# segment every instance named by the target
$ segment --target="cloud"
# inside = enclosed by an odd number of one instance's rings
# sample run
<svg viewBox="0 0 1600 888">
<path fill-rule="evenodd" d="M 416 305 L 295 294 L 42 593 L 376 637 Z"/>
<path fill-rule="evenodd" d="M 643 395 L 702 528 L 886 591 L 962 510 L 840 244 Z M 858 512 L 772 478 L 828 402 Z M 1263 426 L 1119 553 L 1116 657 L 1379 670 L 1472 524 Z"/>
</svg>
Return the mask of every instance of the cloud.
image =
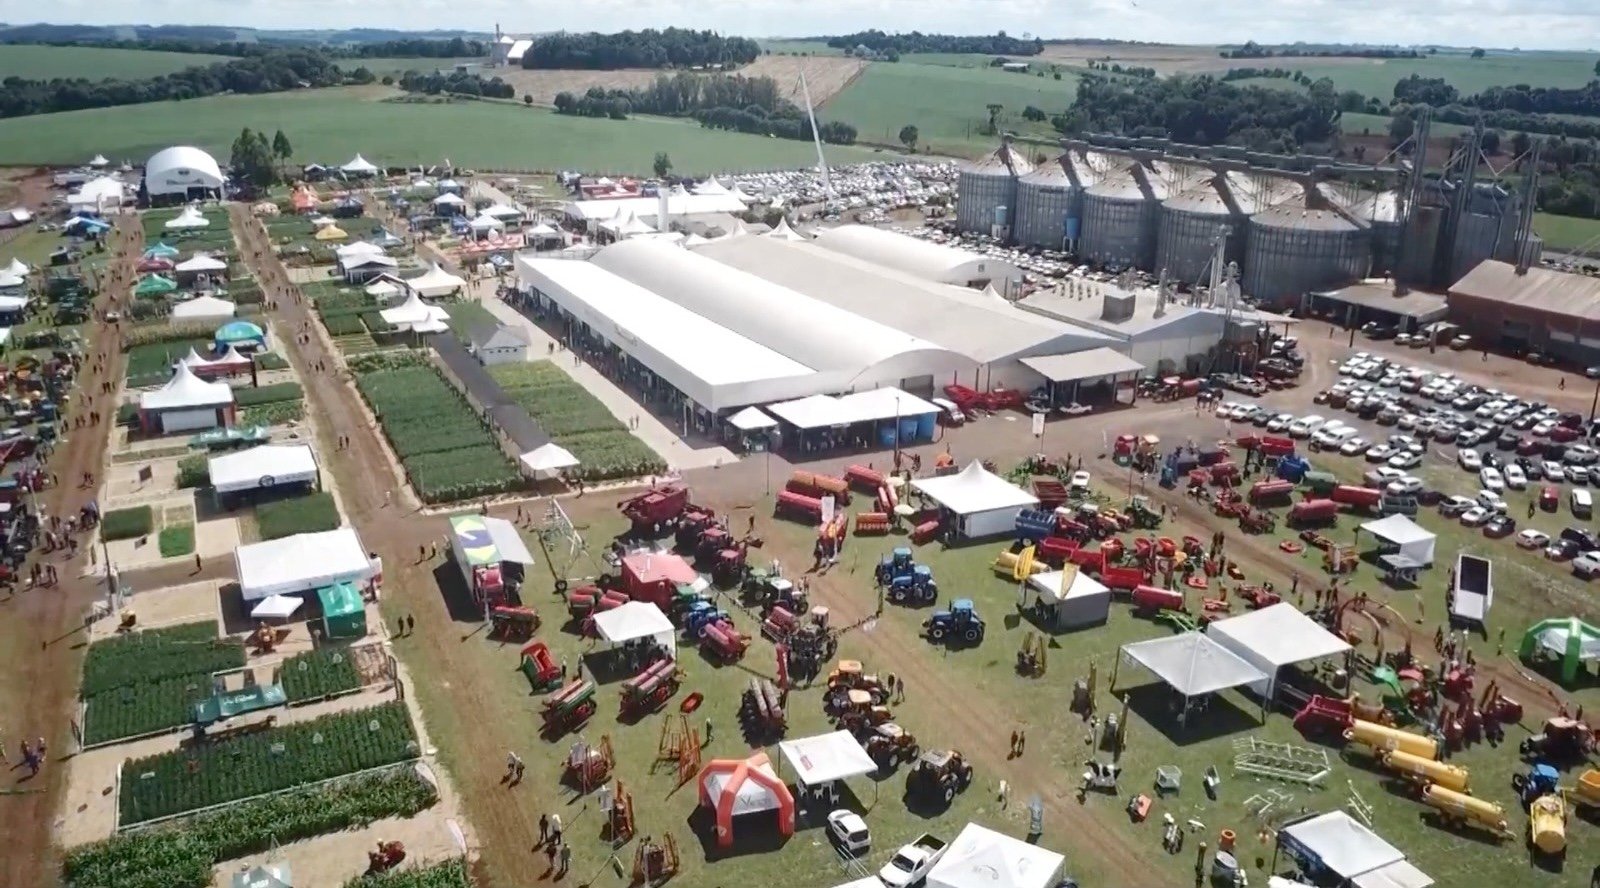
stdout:
<svg viewBox="0 0 1600 888">
<path fill-rule="evenodd" d="M 634 0 L 586 0 L 582 3 L 529 5 L 521 0 L 480 0 L 470 6 L 470 20 L 454 0 L 389 0 L 381 5 L 365 0 L 139 0 L 59 0 L 48 7 L 48 21 L 118 25 L 123 23 L 212 24 L 271 28 L 337 28 L 382 26 L 406 29 L 463 28 L 490 31 L 497 20 L 506 31 L 585 30 L 675 26 L 705 28 L 748 36 L 798 36 L 872 29 L 959 33 L 1026 33 L 1049 37 L 1097 37 L 1164 42 L 1291 42 L 1442 43 L 1451 45 L 1535 49 L 1578 49 L 1600 46 L 1600 3 L 1593 0 L 1435 0 L 1417 7 L 1386 0 L 1220 0 L 1206 5 L 1187 0 L 878 0 L 870 5 L 848 0 L 659 0 L 643 5 Z M 0 0 L 0 21 L 39 21 L 42 10 L 34 0 Z"/>
</svg>

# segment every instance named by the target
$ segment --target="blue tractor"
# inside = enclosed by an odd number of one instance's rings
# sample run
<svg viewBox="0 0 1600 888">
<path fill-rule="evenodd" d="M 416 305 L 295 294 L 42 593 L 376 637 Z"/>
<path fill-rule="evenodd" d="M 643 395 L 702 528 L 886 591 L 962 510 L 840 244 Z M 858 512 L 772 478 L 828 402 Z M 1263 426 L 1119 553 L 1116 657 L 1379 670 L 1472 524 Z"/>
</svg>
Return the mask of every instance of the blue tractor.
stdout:
<svg viewBox="0 0 1600 888">
<path fill-rule="evenodd" d="M 936 611 L 924 623 L 925 636 L 934 643 L 944 643 L 959 641 L 967 645 L 977 645 L 983 640 L 986 625 L 978 614 L 971 599 L 958 599 L 953 601 L 949 609 Z"/>
<path fill-rule="evenodd" d="M 1512 779 L 1513 788 L 1518 794 L 1524 808 L 1528 807 L 1533 801 L 1543 796 L 1559 791 L 1560 772 L 1554 767 L 1544 763 L 1537 763 L 1531 767 L 1527 774 L 1514 775 Z"/>
<path fill-rule="evenodd" d="M 878 586 L 891 586 L 896 579 L 903 577 L 910 577 L 916 566 L 912 556 L 912 550 L 908 547 L 896 547 L 890 555 L 884 556 L 877 566 L 875 572 L 875 578 Z"/>
<path fill-rule="evenodd" d="M 903 574 L 892 579 L 888 587 L 887 596 L 890 603 L 912 605 L 924 605 L 934 603 L 938 597 L 938 588 L 929 565 L 915 564 L 910 574 Z"/>
<path fill-rule="evenodd" d="M 690 604 L 683 617 L 683 626 L 686 637 L 693 639 L 699 639 L 705 626 L 723 619 L 730 619 L 728 614 L 707 601 L 697 601 Z"/>
</svg>

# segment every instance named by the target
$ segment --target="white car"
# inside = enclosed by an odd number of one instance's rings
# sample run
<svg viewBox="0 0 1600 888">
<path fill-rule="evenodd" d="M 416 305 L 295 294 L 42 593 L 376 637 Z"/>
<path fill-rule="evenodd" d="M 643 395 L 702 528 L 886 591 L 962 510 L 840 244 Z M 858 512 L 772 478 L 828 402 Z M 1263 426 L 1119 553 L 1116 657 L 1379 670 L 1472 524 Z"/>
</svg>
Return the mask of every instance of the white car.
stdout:
<svg viewBox="0 0 1600 888">
<path fill-rule="evenodd" d="M 1401 416 L 1397 424 L 1399 428 L 1407 430 L 1414 429 L 1419 419 L 1418 415 L 1411 413 L 1406 413 Z"/>
<path fill-rule="evenodd" d="M 1385 492 L 1390 495 L 1398 497 L 1415 495 L 1423 489 L 1423 480 L 1414 476 L 1406 476 L 1390 482 L 1385 486 Z"/>
<path fill-rule="evenodd" d="M 1482 486 L 1485 490 L 1496 492 L 1503 491 L 1505 487 L 1504 478 L 1499 470 L 1491 466 L 1483 466 L 1479 473 L 1479 479 Z"/>
<path fill-rule="evenodd" d="M 1400 479 L 1406 476 L 1404 472 L 1389 466 L 1383 466 L 1374 470 L 1371 474 L 1376 476 L 1383 484 Z"/>
<path fill-rule="evenodd" d="M 1517 534 L 1516 543 L 1519 547 L 1532 550 L 1542 549 L 1549 545 L 1550 537 L 1546 533 L 1533 529 L 1525 529 Z"/>
<path fill-rule="evenodd" d="M 1294 438 L 1307 438 L 1315 432 L 1325 424 L 1326 419 L 1316 414 L 1312 414 L 1293 421 L 1288 428 L 1289 435 Z"/>
<path fill-rule="evenodd" d="M 1541 437 L 1548 436 L 1557 426 L 1557 422 L 1553 419 L 1546 419 L 1539 422 L 1532 427 L 1530 431 L 1535 436 Z"/>
<path fill-rule="evenodd" d="M 1361 437 L 1356 437 L 1347 441 L 1339 447 L 1339 451 L 1342 455 L 1351 456 L 1359 455 L 1371 447 L 1371 442 Z"/>
<path fill-rule="evenodd" d="M 1237 419 L 1252 409 L 1252 405 L 1235 402 L 1226 402 L 1217 409 L 1216 414 L 1219 418 L 1228 419 Z"/>
<path fill-rule="evenodd" d="M 1595 463 L 1600 457 L 1600 452 L 1588 445 L 1582 444 L 1575 444 L 1568 447 L 1565 454 L 1565 459 L 1568 464 L 1584 465 L 1586 466 Z"/>
<path fill-rule="evenodd" d="M 1417 467 L 1422 463 L 1422 454 L 1407 451 L 1391 457 L 1388 461 L 1388 466 L 1398 469 L 1405 469 Z"/>
<path fill-rule="evenodd" d="M 1476 495 L 1476 500 L 1482 507 L 1494 511 L 1502 512 L 1506 510 L 1506 504 L 1502 497 L 1495 491 L 1484 489 L 1480 489 Z"/>
<path fill-rule="evenodd" d="M 1468 471 L 1476 471 L 1482 468 L 1482 461 L 1481 456 L 1477 450 L 1468 448 L 1459 450 L 1457 456 L 1458 462 L 1462 469 Z"/>
<path fill-rule="evenodd" d="M 842 809 L 830 812 L 827 816 L 827 826 L 829 834 L 839 847 L 857 857 L 870 849 L 871 840 L 869 828 L 863 819 L 853 811 Z"/>
<path fill-rule="evenodd" d="M 1593 579 L 1600 571 L 1600 551 L 1589 551 L 1581 554 L 1573 560 L 1572 565 L 1573 573 L 1585 579 Z"/>
<path fill-rule="evenodd" d="M 1399 452 L 1395 447 L 1389 444 L 1380 444 L 1369 449 L 1365 455 L 1365 459 L 1369 462 L 1384 462 Z"/>
<path fill-rule="evenodd" d="M 1447 517 L 1458 516 L 1476 506 L 1475 500 L 1465 497 L 1457 495 L 1444 499 L 1439 506 L 1440 513 Z"/>
<path fill-rule="evenodd" d="M 1513 490 L 1524 490 L 1528 485 L 1528 479 L 1522 468 L 1514 463 L 1505 466 L 1503 473 L 1506 486 Z"/>
<path fill-rule="evenodd" d="M 1545 461 L 1540 467 L 1545 479 L 1554 482 L 1561 482 L 1565 480 L 1566 476 L 1564 468 L 1560 463 L 1551 461 Z"/>
<path fill-rule="evenodd" d="M 1491 514 L 1489 510 L 1481 506 L 1476 506 L 1460 514 L 1459 521 L 1463 526 L 1474 527 L 1479 526 L 1486 522 Z"/>
<path fill-rule="evenodd" d="M 1280 413 L 1272 418 L 1268 423 L 1266 427 L 1267 431 L 1276 433 L 1286 431 L 1295 420 L 1294 414 Z"/>
<path fill-rule="evenodd" d="M 1079 470 L 1081 471 L 1074 472 L 1070 479 L 1069 486 L 1072 491 L 1086 491 L 1090 488 L 1091 474 L 1087 471 Z"/>
<path fill-rule="evenodd" d="M 1564 472 L 1568 480 L 1575 484 L 1589 484 L 1593 471 L 1583 466 L 1569 465 L 1564 467 Z"/>
<path fill-rule="evenodd" d="M 1093 412 L 1093 407 L 1079 403 L 1074 402 L 1063 407 L 1058 408 L 1059 412 L 1067 416 L 1079 416 Z"/>
</svg>

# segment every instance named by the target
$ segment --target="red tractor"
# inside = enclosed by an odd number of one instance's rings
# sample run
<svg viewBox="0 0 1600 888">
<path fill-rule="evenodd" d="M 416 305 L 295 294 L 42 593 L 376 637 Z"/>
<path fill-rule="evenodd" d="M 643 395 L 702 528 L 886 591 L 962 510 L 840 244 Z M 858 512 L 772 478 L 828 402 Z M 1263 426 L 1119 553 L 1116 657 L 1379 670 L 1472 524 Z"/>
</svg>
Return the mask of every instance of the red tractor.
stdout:
<svg viewBox="0 0 1600 888">
<path fill-rule="evenodd" d="M 672 659 L 661 659 L 646 668 L 638 674 L 624 682 L 621 688 L 621 703 L 622 713 L 625 718 L 637 718 L 657 710 L 678 691 L 682 678 L 682 672 Z"/>
<path fill-rule="evenodd" d="M 697 545 L 702 533 L 717 522 L 716 512 L 708 507 L 690 506 L 679 517 L 675 535 L 675 547 L 680 551 L 692 551 Z"/>
<path fill-rule="evenodd" d="M 688 488 L 680 485 L 663 485 L 618 503 L 619 508 L 632 525 L 632 533 L 636 536 L 656 537 L 675 528 L 681 516 L 690 508 Z"/>
</svg>

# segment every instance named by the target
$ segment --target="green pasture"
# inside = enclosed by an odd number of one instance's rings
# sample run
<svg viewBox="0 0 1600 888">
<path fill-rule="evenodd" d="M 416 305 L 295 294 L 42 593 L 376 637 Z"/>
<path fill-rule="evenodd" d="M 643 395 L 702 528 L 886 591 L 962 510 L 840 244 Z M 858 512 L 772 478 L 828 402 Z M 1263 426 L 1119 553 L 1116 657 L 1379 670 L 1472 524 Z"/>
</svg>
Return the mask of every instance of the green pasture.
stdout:
<svg viewBox="0 0 1600 888">
<path fill-rule="evenodd" d="M 1536 213 L 1534 220 L 1534 231 L 1544 239 L 1545 249 L 1556 250 L 1569 250 L 1576 249 L 1587 244 L 1592 253 L 1595 248 L 1594 240 L 1600 237 L 1600 219 L 1595 219 L 1555 215 L 1544 213 Z"/>
<path fill-rule="evenodd" d="M 969 68 L 934 64 L 872 63 L 851 86 L 831 100 L 824 108 L 824 117 L 857 126 L 861 140 L 898 145 L 898 133 L 905 124 L 916 125 L 922 138 L 917 149 L 964 155 L 978 154 L 997 143 L 997 138 L 987 133 L 988 103 L 1004 105 L 1000 118 L 1001 129 L 1048 135 L 1049 124 L 1024 122 L 1020 113 L 1030 104 L 1052 115 L 1065 109 L 1075 98 L 1077 76 L 1065 72 L 1059 81 L 1048 75 L 1016 74 L 985 67 Z"/>
<path fill-rule="evenodd" d="M 97 47 L 31 45 L 6 45 L 0 53 L 0 79 L 14 76 L 29 79 L 81 78 L 90 80 L 113 79 L 142 79 L 171 73 L 190 67 L 201 66 L 228 60 L 226 56 Z M 90 142 L 88 156 L 94 153 Z"/>
<path fill-rule="evenodd" d="M 1524 52 L 1520 53 L 1492 53 L 1479 60 L 1464 54 L 1444 54 L 1422 59 L 1357 59 L 1335 60 L 1311 59 L 1218 60 L 1220 69 L 1231 67 L 1278 67 L 1301 71 L 1314 80 L 1328 76 L 1340 90 L 1352 90 L 1387 101 L 1393 97 L 1394 83 L 1412 74 L 1427 78 L 1442 78 L 1465 94 L 1474 94 L 1494 86 L 1525 84 L 1533 86 L 1572 88 L 1579 87 L 1594 79 L 1594 65 L 1600 54 L 1568 52 Z"/>
<path fill-rule="evenodd" d="M 250 96 L 221 96 L 185 101 L 43 115 L 0 121 L 0 164 L 80 162 L 85 151 L 141 158 L 171 144 L 177 136 L 224 159 L 242 127 L 283 129 L 294 145 L 297 158 L 344 158 L 360 152 L 376 163 L 398 165 L 450 161 L 468 167 L 529 171 L 578 168 L 600 172 L 650 174 L 656 152 L 665 151 L 673 158 L 675 171 L 684 174 L 801 167 L 815 163 L 811 143 L 708 130 L 691 121 L 643 117 L 620 121 L 565 117 L 551 111 L 493 102 L 422 103 L 383 101 L 398 94 L 382 87 L 315 90 Z M 829 147 L 831 163 L 859 162 L 883 155 L 866 148 Z"/>
</svg>

